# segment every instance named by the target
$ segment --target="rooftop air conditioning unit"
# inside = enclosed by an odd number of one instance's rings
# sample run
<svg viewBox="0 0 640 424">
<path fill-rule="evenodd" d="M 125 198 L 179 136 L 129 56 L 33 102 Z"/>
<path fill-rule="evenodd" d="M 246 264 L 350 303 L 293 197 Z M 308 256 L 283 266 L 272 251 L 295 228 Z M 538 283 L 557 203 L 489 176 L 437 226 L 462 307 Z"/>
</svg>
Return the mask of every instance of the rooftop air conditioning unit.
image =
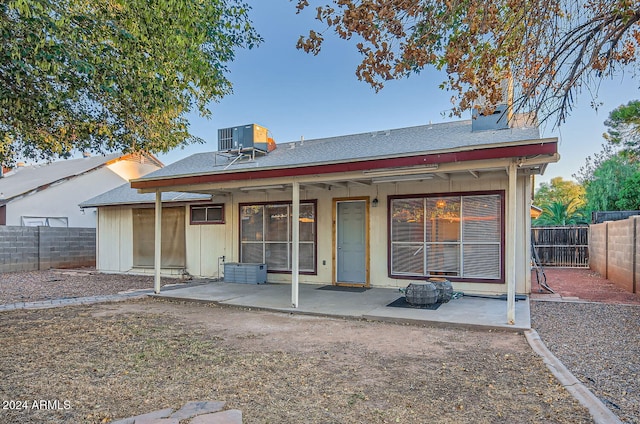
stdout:
<svg viewBox="0 0 640 424">
<path fill-rule="evenodd" d="M 276 148 L 274 140 L 268 136 L 268 132 L 267 128 L 254 124 L 247 124 L 247 125 L 218 129 L 218 151 L 226 151 L 250 149 L 257 149 L 266 152 L 270 152 Z"/>
</svg>

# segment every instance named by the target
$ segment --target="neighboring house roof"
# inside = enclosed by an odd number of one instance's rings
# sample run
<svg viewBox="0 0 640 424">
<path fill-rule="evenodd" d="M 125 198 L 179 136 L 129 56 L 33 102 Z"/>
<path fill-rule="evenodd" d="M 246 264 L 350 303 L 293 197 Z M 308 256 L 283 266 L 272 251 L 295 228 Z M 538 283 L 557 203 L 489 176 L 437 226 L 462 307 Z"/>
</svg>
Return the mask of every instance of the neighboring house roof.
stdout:
<svg viewBox="0 0 640 424">
<path fill-rule="evenodd" d="M 537 218 L 541 215 L 543 211 L 542 208 L 538 207 L 534 205 L 531 205 L 530 211 L 530 215 L 533 219 Z"/>
<path fill-rule="evenodd" d="M 459 153 L 494 148 L 512 148 L 504 155 L 517 156 L 516 152 L 526 144 L 554 144 L 544 153 L 555 153 L 557 139 L 541 140 L 538 127 L 525 127 L 484 131 L 472 131 L 472 120 L 452 122 L 426 125 L 327 138 L 278 144 L 275 150 L 266 155 L 259 155 L 253 160 L 238 160 L 233 163 L 218 152 L 196 154 L 132 181 L 132 186 L 139 189 L 167 186 L 160 181 L 186 176 L 227 175 L 229 180 L 237 176 L 231 174 L 247 174 L 256 171 L 303 168 L 307 171 L 298 171 L 298 175 L 317 172 L 322 165 L 364 162 L 378 160 L 381 166 L 412 166 L 408 162 L 398 161 L 394 162 L 387 160 L 427 155 L 435 163 L 448 161 L 473 160 L 471 156 L 466 159 Z M 276 171 L 268 176 L 278 176 Z M 522 156 L 527 154 L 526 150 L 522 150 Z M 352 170 L 356 170 L 358 166 L 352 165 Z"/>
<path fill-rule="evenodd" d="M 114 205 L 123 205 L 152 204 L 155 202 L 155 193 L 149 193 L 141 194 L 135 189 L 131 188 L 129 182 L 81 203 L 80 208 L 98 207 Z M 212 196 L 210 195 L 190 193 L 170 192 L 163 192 L 161 198 L 163 203 L 194 201 L 204 201 L 211 200 Z"/>
<path fill-rule="evenodd" d="M 31 192 L 45 189 L 50 186 L 87 173 L 121 159 L 126 159 L 131 156 L 118 153 L 101 156 L 92 156 L 76 159 L 71 159 L 52 162 L 43 164 L 39 164 L 24 166 L 20 166 L 4 174 L 0 181 L 0 204 L 6 203 L 17 197 L 25 195 Z M 162 165 L 155 157 L 145 154 L 145 158 L 162 166 Z"/>
</svg>

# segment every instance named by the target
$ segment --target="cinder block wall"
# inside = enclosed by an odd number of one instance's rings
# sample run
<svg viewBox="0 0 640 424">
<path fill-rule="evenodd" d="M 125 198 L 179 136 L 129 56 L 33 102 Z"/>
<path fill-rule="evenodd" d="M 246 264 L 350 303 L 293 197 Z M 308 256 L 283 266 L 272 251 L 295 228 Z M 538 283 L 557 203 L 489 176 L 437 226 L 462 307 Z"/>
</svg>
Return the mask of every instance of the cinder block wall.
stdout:
<svg viewBox="0 0 640 424">
<path fill-rule="evenodd" d="M 590 225 L 589 244 L 589 264 L 590 268 L 606 278 L 607 276 L 607 223 L 602 223 L 600 224 Z"/>
<path fill-rule="evenodd" d="M 607 222 L 590 226 L 590 238 L 589 242 L 590 256 L 590 268 L 602 275 L 620 287 L 630 292 L 638 292 L 640 284 L 640 219 L 635 216 L 624 220 Z"/>
<path fill-rule="evenodd" d="M 622 221 L 608 222 L 608 254 L 607 261 L 608 265 L 607 274 L 607 278 L 628 291 L 633 292 L 633 257 L 634 239 L 633 228 L 634 220 L 627 219 Z"/>
<path fill-rule="evenodd" d="M 38 227 L 14 227 L 0 226 L 0 271 L 4 272 L 25 271 L 38 270 Z"/>
<path fill-rule="evenodd" d="M 96 228 L 64 228 L 0 226 L 0 272 L 28 271 L 41 269 L 82 267 L 95 266 L 96 260 Z"/>
</svg>

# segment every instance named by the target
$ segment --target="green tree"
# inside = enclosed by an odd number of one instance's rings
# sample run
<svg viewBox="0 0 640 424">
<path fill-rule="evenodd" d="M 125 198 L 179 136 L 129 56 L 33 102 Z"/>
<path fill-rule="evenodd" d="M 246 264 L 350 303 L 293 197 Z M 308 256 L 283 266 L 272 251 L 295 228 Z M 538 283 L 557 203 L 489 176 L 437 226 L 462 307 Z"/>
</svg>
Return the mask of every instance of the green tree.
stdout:
<svg viewBox="0 0 640 424">
<path fill-rule="evenodd" d="M 446 71 L 447 77 L 440 86 L 455 93 L 453 114 L 472 108 L 480 98 L 488 107 L 502 102 L 505 78 L 516 82 L 514 108 L 525 112 L 534 111 L 543 119 L 553 116 L 559 124 L 564 121 L 578 95 L 589 89 L 596 92 L 601 78 L 617 75 L 618 71 L 634 65 L 640 57 L 640 13 L 637 0 L 551 0 L 547 1 L 513 0 L 340 0 L 328 5 L 326 0 L 317 0 L 317 18 L 322 26 L 319 31 L 311 30 L 307 36 L 301 36 L 297 47 L 314 54 L 319 54 L 327 30 L 333 30 L 341 39 L 354 40 L 362 59 L 356 70 L 356 76 L 379 91 L 387 80 L 404 77 L 430 67 Z M 310 0 L 298 0 L 298 11 L 310 7 Z"/>
<path fill-rule="evenodd" d="M 626 156 L 621 154 L 616 154 L 603 161 L 595 170 L 591 178 L 585 182 L 585 195 L 588 211 L 611 211 L 620 210 L 617 204 L 621 197 L 621 192 L 627 180 L 631 178 L 640 171 L 640 165 Z"/>
<path fill-rule="evenodd" d="M 233 60 L 235 48 L 253 48 L 260 40 L 248 17 L 248 6 L 241 1 L 227 0 L 106 0 L 97 2 L 86 0 L 10 0 L 0 3 L 0 36 L 3 47 L 0 53 L 0 163 L 10 163 L 18 156 L 33 158 L 65 157 L 78 150 L 100 153 L 111 151 L 139 151 L 164 152 L 176 146 L 201 140 L 189 134 L 185 113 L 196 110 L 204 116 L 210 115 L 207 104 L 218 100 L 231 91 L 231 84 L 226 76 L 228 63 Z"/>
<path fill-rule="evenodd" d="M 539 217 L 532 221 L 532 225 L 537 226 L 564 226 L 584 224 L 587 223 L 584 215 L 574 201 L 570 203 L 552 202 L 552 203 L 545 205 L 541 214 Z"/>
<path fill-rule="evenodd" d="M 585 197 L 585 190 L 582 185 L 573 181 L 566 181 L 561 177 L 556 177 L 551 179 L 549 183 L 541 183 L 534 197 L 534 204 L 542 208 L 553 203 L 570 204 L 575 204 L 576 208 L 582 208 L 585 204 L 584 195 Z"/>
<path fill-rule="evenodd" d="M 609 142 L 617 146 L 621 146 L 625 153 L 636 157 L 640 156 L 640 100 L 634 100 L 624 105 L 622 105 L 611 111 L 608 118 L 604 123 L 608 128 L 607 132 L 602 136 Z"/>
<path fill-rule="evenodd" d="M 619 194 L 619 198 L 616 202 L 616 207 L 620 210 L 636 210 L 640 209 L 640 172 L 637 172 L 630 177 L 626 179 L 623 183 Z"/>
</svg>

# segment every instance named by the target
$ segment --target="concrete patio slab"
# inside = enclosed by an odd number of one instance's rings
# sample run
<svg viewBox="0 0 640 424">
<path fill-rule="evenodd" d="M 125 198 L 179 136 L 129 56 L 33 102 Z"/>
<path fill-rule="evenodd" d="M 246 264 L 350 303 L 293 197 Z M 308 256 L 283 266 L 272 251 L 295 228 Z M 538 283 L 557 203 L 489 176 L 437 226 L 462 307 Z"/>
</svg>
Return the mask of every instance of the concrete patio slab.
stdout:
<svg viewBox="0 0 640 424">
<path fill-rule="evenodd" d="M 530 329 L 530 318 L 529 299 L 516 301 L 516 325 L 507 325 L 507 301 L 493 298 L 464 296 L 441 305 L 437 310 L 389 307 L 387 305 L 403 295 L 396 289 L 372 288 L 363 292 L 355 292 L 320 290 L 321 285 L 299 284 L 299 303 L 298 308 L 291 307 L 291 286 L 287 284 L 263 284 L 259 285 L 217 282 L 211 282 L 171 290 L 151 295 L 155 297 L 216 303 L 220 304 L 285 312 L 327 316 L 447 326 L 472 327 L 518 331 Z"/>
</svg>

